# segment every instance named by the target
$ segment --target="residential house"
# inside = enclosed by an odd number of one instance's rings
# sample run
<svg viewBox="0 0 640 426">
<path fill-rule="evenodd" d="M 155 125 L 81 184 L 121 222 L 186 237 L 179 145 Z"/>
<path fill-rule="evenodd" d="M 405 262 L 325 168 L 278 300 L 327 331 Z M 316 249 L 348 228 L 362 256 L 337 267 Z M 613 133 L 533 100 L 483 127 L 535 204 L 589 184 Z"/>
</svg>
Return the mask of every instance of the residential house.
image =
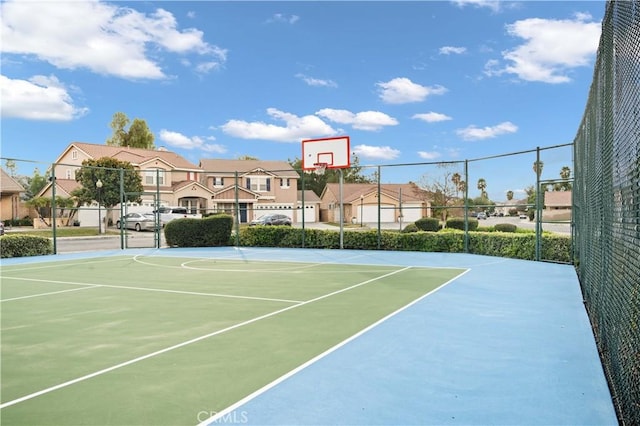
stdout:
<svg viewBox="0 0 640 426">
<path fill-rule="evenodd" d="M 544 193 L 544 203 L 543 218 L 546 220 L 568 220 L 571 218 L 572 206 L 572 191 L 548 191 Z"/>
<path fill-rule="evenodd" d="M 75 179 L 75 174 L 82 166 L 83 161 L 108 157 L 128 162 L 142 174 L 143 191 L 140 195 L 141 200 L 140 207 L 151 211 L 155 205 L 168 206 L 177 205 L 186 207 L 195 213 L 205 211 L 211 194 L 199 181 L 202 170 L 196 165 L 177 154 L 162 148 L 154 150 L 76 142 L 72 142 L 55 161 L 53 171 L 56 178 L 56 195 L 69 197 L 74 189 L 81 186 Z M 81 226 L 97 226 L 98 216 L 80 211 L 79 215 Z M 53 196 L 52 185 L 50 182 L 37 196 Z M 117 219 L 118 212 L 111 212 L 108 219 Z M 130 203 L 128 207 L 137 207 L 135 203 Z M 97 209 L 97 204 L 89 207 Z"/>
<path fill-rule="evenodd" d="M 28 209 L 21 200 L 20 196 L 25 190 L 20 183 L 10 176 L 5 170 L 0 168 L 0 220 L 4 221 L 9 220 L 23 218 L 28 215 Z"/>
<path fill-rule="evenodd" d="M 428 192 L 421 189 L 414 183 L 400 184 L 381 184 L 379 189 L 378 184 L 360 183 L 343 183 L 342 188 L 343 222 L 348 223 L 377 223 L 379 214 L 381 223 L 392 223 L 396 222 L 411 223 L 423 217 L 431 217 L 431 206 Z M 330 183 L 325 186 L 321 198 L 320 220 L 324 222 L 340 222 L 340 183 Z"/>
<path fill-rule="evenodd" d="M 298 203 L 298 211 L 304 209 L 304 219 L 305 223 L 310 223 L 319 221 L 320 208 L 321 200 L 319 196 L 315 192 L 311 190 L 304 190 L 306 191 L 299 190 L 297 195 Z"/>
<path fill-rule="evenodd" d="M 202 170 L 202 183 L 208 190 L 212 192 L 210 208 L 216 211 L 232 212 L 236 207 L 236 199 L 238 203 L 240 222 L 245 223 L 268 213 L 277 213 L 284 214 L 291 218 L 293 222 L 299 222 L 303 219 L 299 211 L 302 207 L 298 199 L 298 191 L 297 186 L 299 175 L 287 161 L 238 160 L 216 159 L 202 159 L 198 165 Z M 312 212 L 304 219 L 308 221 L 315 220 L 316 214 Z"/>
</svg>

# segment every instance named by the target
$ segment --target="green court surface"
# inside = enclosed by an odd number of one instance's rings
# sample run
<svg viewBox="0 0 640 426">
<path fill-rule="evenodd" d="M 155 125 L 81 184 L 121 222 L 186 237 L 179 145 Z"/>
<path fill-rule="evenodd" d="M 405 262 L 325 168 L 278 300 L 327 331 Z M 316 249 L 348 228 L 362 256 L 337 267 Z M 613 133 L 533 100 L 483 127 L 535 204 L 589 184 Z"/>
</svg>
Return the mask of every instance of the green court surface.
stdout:
<svg viewBox="0 0 640 426">
<path fill-rule="evenodd" d="M 49 424 L 152 425 L 198 424 L 200 412 L 215 413 L 225 408 L 459 276 L 465 269 L 291 262 L 250 261 L 168 256 L 116 256 L 3 266 L 1 274 L 2 342 L 2 408 L 0 412 L 2 424 L 21 425 Z"/>
</svg>

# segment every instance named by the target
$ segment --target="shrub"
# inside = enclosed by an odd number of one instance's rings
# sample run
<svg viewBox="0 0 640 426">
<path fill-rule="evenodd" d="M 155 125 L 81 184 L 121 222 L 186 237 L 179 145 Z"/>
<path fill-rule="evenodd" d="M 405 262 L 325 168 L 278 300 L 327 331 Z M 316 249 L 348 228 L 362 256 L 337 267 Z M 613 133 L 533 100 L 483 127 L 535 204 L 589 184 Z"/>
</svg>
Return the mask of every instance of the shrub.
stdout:
<svg viewBox="0 0 640 426">
<path fill-rule="evenodd" d="M 434 218 L 424 217 L 414 222 L 414 223 L 418 230 L 436 232 L 440 230 L 440 224 L 438 219 Z"/>
<path fill-rule="evenodd" d="M 464 218 L 449 218 L 446 223 L 446 227 L 465 231 Z M 468 221 L 468 230 L 473 231 L 477 230 L 479 223 L 477 219 L 469 218 Z"/>
<path fill-rule="evenodd" d="M 0 257 L 4 258 L 21 257 L 47 255 L 53 254 L 53 242 L 48 238 L 40 236 L 28 235 L 17 235 L 5 235 L 0 238 Z"/>
<path fill-rule="evenodd" d="M 203 247 L 224 246 L 229 245 L 231 234 L 233 227 L 233 218 L 229 215 L 214 215 L 202 219 L 188 218 L 174 219 L 165 225 L 164 230 L 166 242 L 171 247 Z"/>
<path fill-rule="evenodd" d="M 441 232 L 397 232 L 383 231 L 379 234 L 376 230 L 344 232 L 343 247 L 347 249 L 358 249 L 377 250 L 464 253 L 465 232 L 453 229 L 446 229 Z M 305 248 L 327 248 L 336 249 L 340 247 L 340 233 L 334 230 L 302 229 L 283 226 L 247 227 L 240 230 L 240 246 L 273 247 L 302 247 L 303 238 Z M 469 232 L 469 252 L 475 254 L 531 260 L 535 259 L 536 245 L 536 234 L 531 232 L 525 233 Z M 552 234 L 542 234 L 542 259 L 547 261 L 570 262 L 571 237 Z"/>
<path fill-rule="evenodd" d="M 499 223 L 494 226 L 495 231 L 502 232 L 512 232 L 510 233 L 516 232 L 517 227 L 515 224 L 505 223 Z"/>
<path fill-rule="evenodd" d="M 418 228 L 415 223 L 411 223 L 407 225 L 401 232 L 406 233 L 418 232 L 419 229 Z"/>
</svg>

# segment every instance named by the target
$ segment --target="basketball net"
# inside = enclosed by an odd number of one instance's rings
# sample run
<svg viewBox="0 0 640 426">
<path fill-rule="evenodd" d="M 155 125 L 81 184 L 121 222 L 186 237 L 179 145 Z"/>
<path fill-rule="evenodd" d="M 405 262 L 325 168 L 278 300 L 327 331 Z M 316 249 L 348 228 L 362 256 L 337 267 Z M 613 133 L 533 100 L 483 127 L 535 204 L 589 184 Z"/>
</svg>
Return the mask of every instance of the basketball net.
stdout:
<svg viewBox="0 0 640 426">
<path fill-rule="evenodd" d="M 315 171 L 316 174 L 319 175 L 323 175 L 327 167 L 327 163 L 314 163 Z"/>
</svg>

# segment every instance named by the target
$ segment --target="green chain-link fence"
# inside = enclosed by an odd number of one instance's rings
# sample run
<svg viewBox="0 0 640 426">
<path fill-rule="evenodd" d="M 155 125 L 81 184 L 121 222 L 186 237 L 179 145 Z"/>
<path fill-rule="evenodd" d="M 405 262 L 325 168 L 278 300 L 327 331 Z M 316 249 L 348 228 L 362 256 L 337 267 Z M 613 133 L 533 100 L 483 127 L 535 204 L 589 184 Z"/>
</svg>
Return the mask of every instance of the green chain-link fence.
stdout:
<svg viewBox="0 0 640 426">
<path fill-rule="evenodd" d="M 613 1 L 608 3 L 592 84 L 584 116 L 575 140 L 575 184 L 574 188 L 575 260 L 585 301 L 622 425 L 640 425 L 640 148 L 640 1 Z"/>
</svg>

